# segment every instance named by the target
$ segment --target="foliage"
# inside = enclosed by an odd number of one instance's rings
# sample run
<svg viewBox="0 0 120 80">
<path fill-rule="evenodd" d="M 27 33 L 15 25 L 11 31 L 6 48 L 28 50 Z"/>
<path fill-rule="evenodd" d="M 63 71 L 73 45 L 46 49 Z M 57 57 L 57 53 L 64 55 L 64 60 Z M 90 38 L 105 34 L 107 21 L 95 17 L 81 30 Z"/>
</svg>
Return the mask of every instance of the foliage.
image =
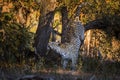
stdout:
<svg viewBox="0 0 120 80">
<path fill-rule="evenodd" d="M 18 24 L 20 23 L 13 22 L 13 17 L 11 13 L 1 13 L 0 17 L 1 15 L 0 24 L 1 30 L 3 30 L 5 31 L 0 33 L 1 34 L 0 41 L 0 56 L 3 61 L 10 62 L 19 62 L 23 59 L 24 59 L 25 54 L 27 54 L 26 51 L 31 50 L 29 51 L 33 50 L 32 46 L 33 40 L 33 33 L 29 32 L 29 28 L 26 28 L 25 26 Z"/>
<path fill-rule="evenodd" d="M 97 58 L 88 57 L 84 57 L 84 60 L 82 62 L 82 68 L 81 69 L 86 72 L 92 72 L 96 71 L 96 69 L 100 64 L 100 60 Z"/>
<path fill-rule="evenodd" d="M 120 31 L 119 26 L 120 28 L 119 21 L 120 17 L 119 14 L 120 16 L 119 10 L 120 6 L 118 5 L 120 5 L 120 1 L 118 0 L 117 1 L 109 0 L 105 1 L 107 0 L 98 0 L 100 1 L 96 0 L 94 1 L 88 0 L 89 5 L 88 5 L 83 8 L 82 7 L 83 17 L 81 19 L 83 22 L 84 23 L 88 22 L 95 19 L 99 19 L 101 18 L 106 21 L 109 22 L 104 24 L 108 24 L 107 28 L 106 28 L 102 31 L 98 30 L 94 30 L 92 36 L 93 39 L 94 37 L 97 41 L 97 48 L 99 48 L 103 55 L 110 54 L 112 57 L 111 59 L 113 60 L 113 56 L 115 60 L 119 60 L 118 56 L 119 54 L 120 49 L 119 45 L 116 45 L 116 49 L 118 50 L 114 51 L 113 46 L 113 44 L 115 48 L 114 42 L 115 44 L 116 42 L 119 43 L 120 38 L 118 37 L 120 33 L 119 33 Z M 116 58 L 114 57 L 116 54 Z M 90 40 L 93 41 L 95 40 Z"/>
<path fill-rule="evenodd" d="M 103 63 L 102 66 L 104 63 L 104 66 L 99 67 L 103 69 L 103 73 L 107 73 L 111 72 L 112 73 L 116 73 L 115 69 L 116 70 L 117 69 L 119 73 L 119 68 L 114 65 L 118 64 L 120 61 L 119 59 L 120 55 L 120 37 L 118 37 L 120 33 L 120 24 L 119 26 L 120 22 L 119 23 L 120 15 L 119 17 L 120 13 L 120 9 L 119 11 L 120 6 L 118 5 L 120 5 L 120 1 L 118 0 L 83 0 L 83 2 L 88 2 L 88 4 L 83 7 L 82 8 L 80 18 L 83 24 L 85 24 L 89 22 L 90 21 L 98 19 L 103 19 L 105 24 L 108 24 L 108 26 L 102 30 L 92 30 L 91 40 L 90 44 L 91 48 L 90 51 L 91 53 L 89 54 L 93 54 L 92 52 L 96 51 L 95 50 L 95 48 L 99 49 L 101 53 L 103 58 L 102 59 L 106 62 L 101 62 Z M 96 60 L 87 58 L 84 62 L 84 65 L 82 67 L 84 71 L 88 71 L 90 70 L 94 71 L 95 67 L 96 69 L 97 64 Z M 108 60 L 108 63 L 106 63 L 107 61 L 105 60 Z M 111 62 L 114 61 L 113 63 Z M 100 72 L 99 70 L 98 72 Z M 111 71 L 112 70 L 114 71 Z"/>
</svg>

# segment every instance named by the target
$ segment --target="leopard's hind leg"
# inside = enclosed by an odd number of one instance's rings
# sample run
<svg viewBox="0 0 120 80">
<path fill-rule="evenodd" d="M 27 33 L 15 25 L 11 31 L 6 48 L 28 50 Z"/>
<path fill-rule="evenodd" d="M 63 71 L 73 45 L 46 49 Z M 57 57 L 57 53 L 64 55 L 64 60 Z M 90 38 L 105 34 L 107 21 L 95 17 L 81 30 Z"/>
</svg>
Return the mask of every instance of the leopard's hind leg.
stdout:
<svg viewBox="0 0 120 80">
<path fill-rule="evenodd" d="M 71 70 L 75 71 L 76 70 L 77 58 L 75 57 L 76 58 L 72 58 Z"/>
<path fill-rule="evenodd" d="M 66 69 L 68 62 L 68 60 L 66 59 L 62 59 L 62 63 L 61 61 L 63 68 L 64 69 Z"/>
</svg>

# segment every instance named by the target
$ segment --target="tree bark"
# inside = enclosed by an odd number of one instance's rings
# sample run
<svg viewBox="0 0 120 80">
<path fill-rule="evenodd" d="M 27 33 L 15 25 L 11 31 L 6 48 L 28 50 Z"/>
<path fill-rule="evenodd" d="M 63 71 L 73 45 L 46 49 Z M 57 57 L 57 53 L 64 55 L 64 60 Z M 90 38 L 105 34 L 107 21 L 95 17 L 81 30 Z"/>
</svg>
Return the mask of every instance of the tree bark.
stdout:
<svg viewBox="0 0 120 80">
<path fill-rule="evenodd" d="M 53 12 L 49 12 L 46 16 L 46 17 L 43 18 L 45 19 L 40 18 L 40 20 L 38 28 L 36 34 L 35 41 L 35 45 L 34 45 L 37 51 L 37 54 L 40 54 L 40 56 L 44 56 L 47 50 L 47 46 L 50 36 L 51 30 L 50 29 L 51 25 L 50 24 L 53 18 L 54 14 Z M 42 20 L 42 21 L 41 22 L 41 20 Z M 44 22 L 43 23 L 43 21 L 44 21 Z"/>
<path fill-rule="evenodd" d="M 63 6 L 61 10 L 62 18 L 62 30 L 61 43 L 68 42 L 69 42 L 70 38 L 68 32 L 69 34 L 68 30 L 69 32 L 70 26 L 68 26 L 68 13 L 66 5 L 64 8 Z"/>
<path fill-rule="evenodd" d="M 56 6 L 56 0 L 49 0 L 51 1 L 45 0 L 41 0 L 41 7 L 40 11 L 39 24 L 36 32 L 35 39 L 34 48 L 35 46 L 35 54 L 39 55 L 40 56 L 45 56 L 45 54 L 47 50 L 47 45 L 50 37 L 51 29 L 50 27 L 53 26 L 51 24 L 54 17 L 54 10 Z"/>
<path fill-rule="evenodd" d="M 85 29 L 85 32 L 91 29 L 104 29 L 108 27 L 110 22 L 105 21 L 104 17 L 103 19 L 98 19 L 91 21 L 88 23 L 84 25 Z"/>
</svg>

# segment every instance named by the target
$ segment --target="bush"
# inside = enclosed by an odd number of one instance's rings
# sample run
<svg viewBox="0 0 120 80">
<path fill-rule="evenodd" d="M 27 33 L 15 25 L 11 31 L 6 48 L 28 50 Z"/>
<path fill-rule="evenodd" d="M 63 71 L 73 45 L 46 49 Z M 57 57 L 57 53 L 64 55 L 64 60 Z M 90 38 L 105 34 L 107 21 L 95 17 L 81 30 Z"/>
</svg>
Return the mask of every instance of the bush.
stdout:
<svg viewBox="0 0 120 80">
<path fill-rule="evenodd" d="M 29 31 L 29 27 L 26 27 L 13 21 L 12 20 L 12 15 L 8 13 L 2 13 L 0 16 L 2 16 L 2 18 L 0 20 L 0 29 L 4 31 L 2 32 L 0 32 L 0 57 L 1 57 L 0 59 L 1 59 L 8 62 L 21 62 L 21 60 L 23 60 L 28 51 L 32 51 L 33 49 L 32 45 L 33 41 L 33 35 L 34 35 L 33 33 Z"/>
</svg>

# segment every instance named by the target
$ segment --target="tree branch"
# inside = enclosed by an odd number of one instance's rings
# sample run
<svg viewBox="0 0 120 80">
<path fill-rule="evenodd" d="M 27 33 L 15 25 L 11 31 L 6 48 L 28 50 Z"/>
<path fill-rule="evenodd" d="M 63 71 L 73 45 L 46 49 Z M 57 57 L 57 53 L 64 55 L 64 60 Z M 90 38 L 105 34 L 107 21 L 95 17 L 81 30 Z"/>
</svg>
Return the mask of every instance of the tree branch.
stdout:
<svg viewBox="0 0 120 80">
<path fill-rule="evenodd" d="M 92 29 L 102 29 L 106 28 L 109 24 L 109 22 L 107 21 L 104 20 L 106 19 L 98 19 L 91 21 L 88 23 L 84 25 L 85 29 L 85 31 Z"/>
</svg>

